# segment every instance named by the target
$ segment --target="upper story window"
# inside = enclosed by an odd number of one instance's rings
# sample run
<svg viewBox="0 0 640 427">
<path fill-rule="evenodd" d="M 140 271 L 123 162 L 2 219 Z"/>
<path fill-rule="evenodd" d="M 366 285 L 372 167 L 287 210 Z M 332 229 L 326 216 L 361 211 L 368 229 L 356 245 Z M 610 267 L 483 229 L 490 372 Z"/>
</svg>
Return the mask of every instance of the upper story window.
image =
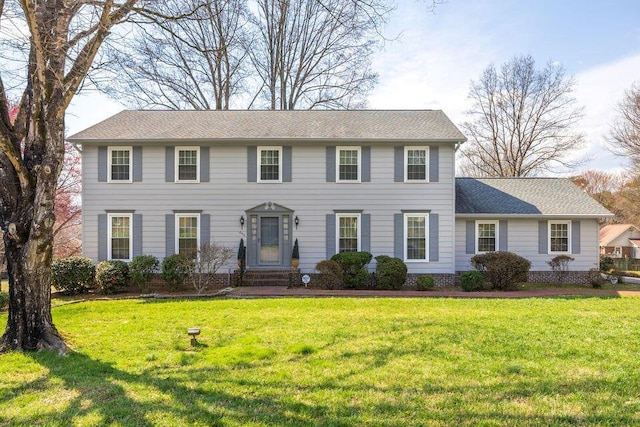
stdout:
<svg viewBox="0 0 640 427">
<path fill-rule="evenodd" d="M 132 248 L 132 214 L 126 214 L 114 213 L 108 215 L 108 259 L 113 260 L 120 260 L 127 261 L 131 260 Z"/>
<path fill-rule="evenodd" d="M 336 162 L 337 166 L 337 182 L 361 182 L 361 147 L 337 147 L 336 152 L 337 160 Z"/>
<path fill-rule="evenodd" d="M 109 147 L 108 152 L 108 159 L 109 163 L 108 170 L 108 182 L 115 182 L 128 183 L 132 182 L 132 147 Z"/>
<path fill-rule="evenodd" d="M 571 253 L 571 221 L 549 221 L 549 234 L 548 232 L 549 240 L 549 253 Z"/>
<path fill-rule="evenodd" d="M 405 147 L 405 162 L 404 160 L 405 168 L 405 177 L 404 175 L 405 182 L 424 182 L 428 181 L 428 158 L 429 152 L 428 147 Z"/>
<path fill-rule="evenodd" d="M 282 147 L 258 147 L 258 182 L 282 182 Z"/>
<path fill-rule="evenodd" d="M 337 227 L 336 234 L 336 246 L 339 252 L 337 253 L 359 251 L 361 246 L 361 214 L 352 213 L 346 213 L 344 214 L 336 214 L 336 223 Z"/>
<path fill-rule="evenodd" d="M 498 240 L 498 221 L 476 221 L 476 253 L 492 252 L 498 250 L 497 244 Z"/>
<path fill-rule="evenodd" d="M 176 147 L 175 160 L 176 158 L 176 182 L 196 183 L 199 182 L 199 167 L 200 147 Z"/>
<path fill-rule="evenodd" d="M 404 213 L 405 243 L 405 261 L 428 261 L 427 243 L 428 241 L 428 230 L 427 226 L 428 222 L 428 213 Z"/>
<path fill-rule="evenodd" d="M 192 257 L 196 257 L 200 242 L 200 214 L 188 213 L 182 214 L 175 214 L 176 234 L 175 232 L 176 239 L 175 246 L 177 254 L 186 255 Z"/>
</svg>

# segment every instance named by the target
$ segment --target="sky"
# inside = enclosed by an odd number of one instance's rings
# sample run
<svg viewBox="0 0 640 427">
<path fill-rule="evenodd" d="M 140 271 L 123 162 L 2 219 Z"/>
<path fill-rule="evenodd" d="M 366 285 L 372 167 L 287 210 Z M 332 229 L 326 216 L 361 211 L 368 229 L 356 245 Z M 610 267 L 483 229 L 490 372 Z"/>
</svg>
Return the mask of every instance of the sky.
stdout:
<svg viewBox="0 0 640 427">
<path fill-rule="evenodd" d="M 369 98 L 369 109 L 442 109 L 458 126 L 466 120 L 465 112 L 469 107 L 467 96 L 471 80 L 477 80 L 484 69 L 492 63 L 498 66 L 515 56 L 532 55 L 541 69 L 549 61 L 557 62 L 576 80 L 575 97 L 584 110 L 585 115 L 578 130 L 585 133 L 587 146 L 582 154 L 594 158 L 581 168 L 616 171 L 624 167 L 624 160 L 606 151 L 606 135 L 610 125 L 616 117 L 616 106 L 634 82 L 640 83 L 640 0 L 612 0 L 605 2 L 588 0 L 448 0 L 429 10 L 430 0 L 399 0 L 385 30 L 387 40 L 374 57 L 373 68 L 379 75 L 379 82 Z M 67 120 L 68 135 L 73 134 L 122 110 L 125 106 L 96 93 L 89 93 L 75 97 L 68 111 Z"/>
</svg>

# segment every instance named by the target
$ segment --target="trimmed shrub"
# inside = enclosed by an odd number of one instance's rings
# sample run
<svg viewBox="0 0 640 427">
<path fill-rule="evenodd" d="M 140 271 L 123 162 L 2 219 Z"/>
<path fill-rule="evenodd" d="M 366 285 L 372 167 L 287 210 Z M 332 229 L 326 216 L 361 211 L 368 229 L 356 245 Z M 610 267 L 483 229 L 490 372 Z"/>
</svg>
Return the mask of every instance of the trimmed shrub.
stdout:
<svg viewBox="0 0 640 427">
<path fill-rule="evenodd" d="M 73 256 L 75 257 L 71 257 L 55 259 L 52 263 L 51 270 L 51 278 L 53 286 L 59 291 L 69 295 L 82 293 L 93 287 L 95 283 L 95 279 L 96 269 L 91 260 L 88 258 Z"/>
<path fill-rule="evenodd" d="M 159 265 L 159 261 L 155 256 L 149 255 L 141 255 L 133 258 L 129 266 L 129 272 L 132 285 L 137 287 L 146 293 L 149 289 L 149 283 L 153 276 L 153 274 L 157 269 Z"/>
<path fill-rule="evenodd" d="M 598 269 L 594 268 L 593 268 L 588 271 L 588 277 L 590 285 L 594 288 L 599 289 L 604 285 L 605 281 L 601 273 Z"/>
<path fill-rule="evenodd" d="M 375 258 L 377 262 L 376 273 L 377 287 L 380 289 L 388 289 L 393 290 L 400 289 L 406 281 L 407 273 L 407 266 L 400 258 L 394 258 L 384 255 L 380 255 Z"/>
<path fill-rule="evenodd" d="M 604 255 L 600 255 L 600 260 L 599 265 L 600 271 L 608 274 L 609 273 L 616 268 L 615 267 L 614 261 L 611 257 Z"/>
<path fill-rule="evenodd" d="M 188 276 L 189 268 L 191 261 L 189 257 L 178 254 L 174 254 L 162 259 L 161 276 L 167 285 L 170 291 L 176 291 L 184 282 Z"/>
<path fill-rule="evenodd" d="M 485 280 L 491 283 L 492 289 L 503 290 L 507 290 L 514 289 L 516 284 L 520 282 L 526 282 L 531 264 L 528 260 L 516 254 L 509 252 L 490 252 L 476 255 L 471 259 L 471 264 L 484 275 Z"/>
<path fill-rule="evenodd" d="M 343 252 L 335 255 L 330 259 L 339 263 L 343 271 L 343 280 L 345 288 L 352 289 L 365 288 L 369 283 L 370 275 L 368 271 L 365 267 L 372 259 L 372 254 L 368 252 L 363 251 L 359 252 Z"/>
<path fill-rule="evenodd" d="M 473 270 L 462 273 L 461 278 L 461 286 L 464 291 L 469 292 L 479 291 L 483 289 L 484 283 L 484 277 L 482 273 L 478 271 Z"/>
<path fill-rule="evenodd" d="M 335 289 L 341 287 L 343 283 L 343 272 L 342 268 L 338 262 L 333 260 L 323 260 L 316 264 L 315 269 L 320 272 L 320 287 L 327 289 Z"/>
<path fill-rule="evenodd" d="M 9 300 L 9 296 L 7 292 L 1 291 L 0 292 L 0 310 L 4 309 L 8 304 Z"/>
<path fill-rule="evenodd" d="M 564 279 L 568 270 L 569 270 L 569 265 L 574 259 L 573 257 L 566 255 L 557 255 L 549 261 L 547 263 L 555 274 L 557 283 L 560 284 L 564 283 Z"/>
<path fill-rule="evenodd" d="M 298 240 L 296 237 L 292 251 L 292 259 L 298 259 L 300 258 L 299 253 L 299 247 Z"/>
<path fill-rule="evenodd" d="M 127 262 L 116 260 L 112 260 L 110 261 L 103 261 L 98 264 L 96 268 L 96 283 L 100 293 L 109 294 L 115 293 L 118 289 L 126 287 L 129 283 L 129 268 Z"/>
<path fill-rule="evenodd" d="M 425 275 L 418 277 L 416 284 L 416 289 L 419 291 L 429 291 L 435 289 L 435 278 L 432 276 L 428 275 Z"/>
</svg>

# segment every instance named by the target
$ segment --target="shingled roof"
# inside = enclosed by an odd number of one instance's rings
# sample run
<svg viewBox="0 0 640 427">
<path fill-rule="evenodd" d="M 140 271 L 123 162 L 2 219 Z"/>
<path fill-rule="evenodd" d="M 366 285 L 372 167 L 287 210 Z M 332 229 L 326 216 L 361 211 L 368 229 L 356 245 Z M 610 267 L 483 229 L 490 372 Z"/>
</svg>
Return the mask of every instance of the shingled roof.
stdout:
<svg viewBox="0 0 640 427">
<path fill-rule="evenodd" d="M 571 180 L 564 178 L 456 178 L 456 215 L 462 215 L 549 216 L 574 216 L 607 217 L 613 215 L 574 184 Z"/>
<path fill-rule="evenodd" d="M 371 110 L 329 111 L 325 110 L 309 111 L 272 111 L 256 110 L 234 111 L 138 111 L 125 110 L 68 138 L 69 141 L 78 142 L 104 141 L 227 140 L 270 140 L 277 139 L 328 140 L 332 139 L 353 140 L 378 140 L 459 142 L 467 139 L 441 110 Z"/>
</svg>

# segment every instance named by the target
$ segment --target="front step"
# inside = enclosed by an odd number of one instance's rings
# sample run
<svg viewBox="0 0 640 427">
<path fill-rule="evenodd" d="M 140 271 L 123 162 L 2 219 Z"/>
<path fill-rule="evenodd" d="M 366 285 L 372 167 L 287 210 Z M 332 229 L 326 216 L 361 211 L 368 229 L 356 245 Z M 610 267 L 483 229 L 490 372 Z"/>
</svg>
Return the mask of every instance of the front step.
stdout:
<svg viewBox="0 0 640 427">
<path fill-rule="evenodd" d="M 263 269 L 249 270 L 243 275 L 242 282 L 242 286 L 289 286 L 296 281 L 300 273 L 298 269 L 292 269 L 262 270 Z"/>
</svg>

